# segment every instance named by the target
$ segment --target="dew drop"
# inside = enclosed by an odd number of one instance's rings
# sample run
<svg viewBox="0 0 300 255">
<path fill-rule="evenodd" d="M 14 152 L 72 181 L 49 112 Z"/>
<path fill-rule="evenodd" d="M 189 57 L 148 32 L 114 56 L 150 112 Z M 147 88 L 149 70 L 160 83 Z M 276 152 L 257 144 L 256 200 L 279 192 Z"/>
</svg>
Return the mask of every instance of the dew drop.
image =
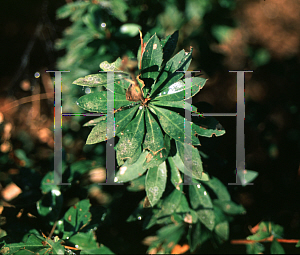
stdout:
<svg viewBox="0 0 300 255">
<path fill-rule="evenodd" d="M 204 191 L 204 195 L 207 195 L 207 193 L 208 192 Z"/>
<path fill-rule="evenodd" d="M 80 246 L 76 245 L 74 246 L 77 248 Z"/>
<path fill-rule="evenodd" d="M 197 184 L 197 188 L 200 188 L 202 186 L 199 184 Z"/>
<path fill-rule="evenodd" d="M 143 218 L 140 216 L 139 215 L 137 219 L 140 220 Z"/>
<path fill-rule="evenodd" d="M 106 27 L 106 23 L 101 23 L 101 27 L 104 28 Z"/>
</svg>

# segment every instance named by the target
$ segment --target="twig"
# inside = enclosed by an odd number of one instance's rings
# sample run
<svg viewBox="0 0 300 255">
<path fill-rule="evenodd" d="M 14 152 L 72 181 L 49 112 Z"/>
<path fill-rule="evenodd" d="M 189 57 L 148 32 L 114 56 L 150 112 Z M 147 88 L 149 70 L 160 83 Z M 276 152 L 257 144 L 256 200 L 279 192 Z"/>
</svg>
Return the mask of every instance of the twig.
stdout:
<svg viewBox="0 0 300 255">
<path fill-rule="evenodd" d="M 264 239 L 258 240 L 249 240 L 241 239 L 235 240 L 231 240 L 231 244 L 250 244 L 255 243 L 268 242 L 272 242 L 274 238 L 274 236 L 270 236 L 270 237 Z M 299 241 L 300 240 L 292 239 L 277 239 L 276 238 L 277 242 L 282 243 L 298 243 Z"/>
<path fill-rule="evenodd" d="M 55 221 L 55 222 L 48 237 L 47 239 L 50 239 L 53 234 L 56 227 L 58 221 Z"/>
</svg>

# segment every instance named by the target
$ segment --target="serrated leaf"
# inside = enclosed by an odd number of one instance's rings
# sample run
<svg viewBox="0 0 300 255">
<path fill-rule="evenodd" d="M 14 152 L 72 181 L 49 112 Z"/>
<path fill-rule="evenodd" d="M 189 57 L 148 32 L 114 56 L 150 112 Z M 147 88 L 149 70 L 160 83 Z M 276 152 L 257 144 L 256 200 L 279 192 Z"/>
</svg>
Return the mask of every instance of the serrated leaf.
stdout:
<svg viewBox="0 0 300 255">
<path fill-rule="evenodd" d="M 147 43 L 145 47 L 145 50 L 142 56 L 141 67 L 141 78 L 151 78 L 155 80 L 157 78 L 162 63 L 162 59 L 163 55 L 162 50 L 159 39 L 158 38 L 155 33 L 150 39 Z"/>
<path fill-rule="evenodd" d="M 271 244 L 270 250 L 271 254 L 285 254 L 285 252 L 281 244 L 275 239 L 274 239 Z"/>
<path fill-rule="evenodd" d="M 163 139 L 163 135 L 161 129 L 159 125 L 154 118 L 147 108 L 146 109 L 145 118 L 146 124 L 146 128 L 147 130 L 144 142 L 143 148 L 151 151 L 154 153 L 158 152 L 159 151 L 163 148 L 164 144 Z"/>
<path fill-rule="evenodd" d="M 219 200 L 224 201 L 230 201 L 231 199 L 231 198 L 226 186 L 218 179 L 214 177 L 212 177 L 209 182 L 205 182 L 205 186 L 206 185 L 212 189 L 217 196 Z"/>
<path fill-rule="evenodd" d="M 150 168 L 147 172 L 145 184 L 146 189 L 146 193 L 152 207 L 159 201 L 164 191 L 166 186 L 167 176 L 167 171 L 165 162 L 164 162 L 157 167 Z"/>
<path fill-rule="evenodd" d="M 116 147 L 116 150 L 119 151 L 119 156 L 121 159 L 128 158 L 132 158 L 136 150 L 140 147 L 143 140 L 145 131 L 144 130 L 144 108 L 140 109 L 142 110 L 138 110 L 136 117 L 127 125 L 124 131 L 120 133 L 120 139 Z"/>
<path fill-rule="evenodd" d="M 145 151 L 143 152 L 142 152 L 139 158 L 134 164 L 130 165 L 128 165 L 126 161 L 124 165 L 123 165 L 117 173 L 116 176 L 118 182 L 127 182 L 135 179 L 143 175 L 147 169 L 146 167 L 146 170 L 143 166 L 143 164 L 146 160 L 146 158 L 149 152 Z"/>
<path fill-rule="evenodd" d="M 202 162 L 198 149 L 193 146 L 189 144 L 180 142 L 181 141 L 176 141 L 176 144 L 177 150 L 182 161 L 187 169 L 187 173 L 185 174 L 192 173 L 196 178 L 201 180 L 202 178 L 203 167 Z M 186 152 L 189 155 L 185 155 Z"/>
<path fill-rule="evenodd" d="M 221 209 L 227 214 L 231 215 L 242 214 L 246 213 L 246 212 L 242 205 L 238 205 L 231 201 L 222 201 L 218 199 L 216 199 L 212 202 Z"/>
<path fill-rule="evenodd" d="M 187 99 L 193 96 L 199 92 L 203 87 L 205 84 L 207 80 L 203 78 L 199 77 L 192 77 L 191 86 L 191 96 L 189 97 L 185 97 L 186 79 L 180 80 L 172 84 L 159 92 L 153 99 L 161 101 L 181 101 L 185 99 Z"/>
<path fill-rule="evenodd" d="M 107 100 L 108 102 L 107 95 L 107 91 L 102 91 L 100 92 L 90 93 L 79 98 L 77 102 L 78 106 L 85 110 L 92 112 L 105 113 L 107 112 Z M 125 94 L 122 94 L 114 93 L 114 109 L 118 109 L 123 106 L 129 105 L 130 103 L 126 98 Z"/>
<path fill-rule="evenodd" d="M 138 105 L 136 106 L 128 109 L 115 113 L 115 118 L 116 126 L 115 124 L 116 134 L 117 134 L 124 130 L 125 128 L 131 120 L 137 110 L 139 106 Z M 102 142 L 108 139 L 113 138 L 111 137 L 106 137 L 107 135 L 107 125 L 106 121 L 100 121 L 92 130 L 88 136 L 86 144 L 93 144 Z"/>
<path fill-rule="evenodd" d="M 206 117 L 196 116 L 192 116 L 193 128 L 193 133 L 196 133 L 201 136 L 208 137 L 212 137 L 213 135 L 217 136 L 220 136 L 225 134 L 225 131 L 221 124 L 213 117 L 208 116 Z"/>
<path fill-rule="evenodd" d="M 180 114 L 163 108 L 152 105 L 148 107 L 150 108 L 150 110 L 156 114 L 165 133 L 167 133 L 169 136 L 175 140 L 180 141 L 184 143 L 184 135 L 185 131 L 184 126 L 184 122 L 185 118 L 179 115 Z M 193 136 L 191 137 L 193 145 L 199 145 L 199 141 L 197 137 Z"/>
</svg>

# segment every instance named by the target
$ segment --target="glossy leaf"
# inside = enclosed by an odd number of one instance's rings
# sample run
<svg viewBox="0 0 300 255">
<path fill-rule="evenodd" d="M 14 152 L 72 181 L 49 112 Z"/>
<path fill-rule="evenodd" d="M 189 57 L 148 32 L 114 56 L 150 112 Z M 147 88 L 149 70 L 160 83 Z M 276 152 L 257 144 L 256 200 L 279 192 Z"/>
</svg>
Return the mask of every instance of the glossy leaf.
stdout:
<svg viewBox="0 0 300 255">
<path fill-rule="evenodd" d="M 120 135 L 120 139 L 116 147 L 116 150 L 120 152 L 119 157 L 122 159 L 127 158 L 131 158 L 139 147 L 140 147 L 143 140 L 145 131 L 144 128 L 144 108 L 142 108 L 142 109 L 138 111 L 136 116 L 126 127 L 124 131 L 120 132 L 119 137 Z"/>
<path fill-rule="evenodd" d="M 152 105 L 149 107 L 152 112 L 156 114 L 163 129 L 169 136 L 175 140 L 176 140 L 180 141 L 184 143 L 184 135 L 185 131 L 184 126 L 184 120 L 185 118 L 181 116 L 177 113 L 163 108 Z M 198 145 L 199 141 L 197 137 L 193 136 L 191 138 L 194 145 Z"/>
<path fill-rule="evenodd" d="M 144 142 L 143 148 L 151 151 L 155 154 L 161 150 L 164 147 L 163 136 L 161 129 L 159 125 L 152 115 L 148 109 L 147 107 L 146 110 L 145 116 L 146 124 L 146 128 L 147 130 Z"/>
<path fill-rule="evenodd" d="M 159 201 L 164 191 L 166 186 L 167 176 L 167 172 L 166 163 L 164 162 L 157 167 L 150 168 L 147 172 L 145 184 L 146 189 L 146 193 L 152 207 Z"/>
<path fill-rule="evenodd" d="M 203 78 L 197 77 L 192 77 L 191 86 L 191 96 L 186 98 L 185 93 L 186 83 L 186 79 L 177 81 L 171 85 L 162 90 L 155 96 L 155 100 L 166 101 L 179 101 L 190 98 L 191 97 L 198 93 L 200 90 L 205 84 L 207 80 Z"/>
<path fill-rule="evenodd" d="M 187 53 L 183 50 L 182 50 L 174 56 L 167 62 L 157 80 L 155 84 L 154 84 L 150 93 L 150 97 L 154 98 L 156 94 L 162 90 L 166 89 L 170 86 L 178 81 L 184 76 L 184 72 L 182 71 L 187 71 L 189 66 L 191 62 L 192 51 L 188 53 Z"/>
<path fill-rule="evenodd" d="M 128 124 L 131 120 L 137 110 L 139 106 L 138 105 L 136 106 L 128 109 L 115 113 L 115 118 L 116 126 L 115 124 L 116 134 L 117 134 L 124 130 L 124 129 Z M 107 137 L 107 128 L 106 121 L 100 121 L 92 130 L 88 136 L 86 144 L 93 144 L 102 142 L 108 139 L 113 138 L 111 137 Z"/>
<path fill-rule="evenodd" d="M 134 164 L 130 165 L 127 164 L 127 160 L 125 163 L 120 169 L 117 173 L 116 176 L 118 182 L 127 182 L 135 179 L 143 175 L 147 169 L 143 167 L 143 164 L 146 160 L 146 158 L 149 153 L 150 152 L 144 151 L 140 156 L 139 158 Z"/>
<path fill-rule="evenodd" d="M 80 107 L 85 110 L 92 112 L 106 113 L 107 111 L 107 91 L 102 91 L 100 92 L 90 93 L 79 98 L 77 102 L 79 107 Z M 123 106 L 129 105 L 130 103 L 126 98 L 125 94 L 122 94 L 114 93 L 114 109 L 118 109 Z"/>
<path fill-rule="evenodd" d="M 147 43 L 145 47 L 145 50 L 142 56 L 141 67 L 141 78 L 151 78 L 155 80 L 157 77 L 159 73 L 160 67 L 162 63 L 162 59 L 163 55 L 162 50 L 159 39 L 158 38 L 155 33 L 150 39 Z"/>
<path fill-rule="evenodd" d="M 177 150 L 182 161 L 187 169 L 188 173 L 192 173 L 199 179 L 201 179 L 203 170 L 202 162 L 198 149 L 193 146 L 189 144 L 180 142 L 181 141 L 176 141 L 176 144 Z M 191 154 L 187 153 L 187 152 L 191 152 Z M 186 152 L 188 155 L 185 155 Z"/>
</svg>

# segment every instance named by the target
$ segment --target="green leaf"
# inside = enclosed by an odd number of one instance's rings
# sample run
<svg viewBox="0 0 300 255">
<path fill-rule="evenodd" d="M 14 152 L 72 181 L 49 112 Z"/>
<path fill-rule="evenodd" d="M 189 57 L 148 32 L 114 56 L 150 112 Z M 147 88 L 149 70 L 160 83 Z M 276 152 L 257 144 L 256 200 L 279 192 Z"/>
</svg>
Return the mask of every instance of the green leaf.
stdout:
<svg viewBox="0 0 300 255">
<path fill-rule="evenodd" d="M 167 62 L 158 78 L 156 82 L 153 86 L 150 95 L 151 99 L 152 97 L 154 98 L 156 94 L 160 91 L 165 89 L 167 90 L 170 86 L 178 81 L 184 76 L 184 72 L 182 71 L 187 71 L 190 64 L 191 63 L 192 51 L 188 53 L 183 50 L 182 50 L 174 56 Z"/>
<path fill-rule="evenodd" d="M 63 205 L 63 198 L 59 189 L 52 186 L 52 190 L 46 194 L 36 203 L 38 213 L 42 216 L 47 218 L 46 219 L 50 221 L 54 221 L 58 219 L 60 213 Z"/>
<path fill-rule="evenodd" d="M 163 139 L 163 135 L 161 129 L 159 125 L 147 108 L 146 109 L 145 119 L 146 121 L 146 126 L 147 130 L 144 142 L 143 148 L 152 151 L 154 154 L 158 152 L 163 148 L 164 144 Z"/>
<path fill-rule="evenodd" d="M 91 214 L 89 210 L 90 208 L 90 203 L 88 199 L 85 199 L 80 201 L 73 206 L 69 208 L 69 210 L 65 213 L 64 218 L 64 232 L 62 240 L 67 238 L 65 237 L 69 237 L 80 230 L 83 227 L 91 220 Z"/>
<path fill-rule="evenodd" d="M 140 44 L 139 49 L 137 54 L 138 66 L 140 70 L 141 51 L 141 46 Z M 147 43 L 151 37 L 151 34 L 148 32 L 147 32 L 143 39 L 143 43 L 146 44 L 147 44 Z"/>
<path fill-rule="evenodd" d="M 150 168 L 147 173 L 146 178 L 145 185 L 146 189 L 146 193 L 148 197 L 150 203 L 152 207 L 159 201 L 164 191 L 166 186 L 167 176 L 167 171 L 165 162 L 164 162 L 157 167 Z"/>
<path fill-rule="evenodd" d="M 298 247 L 296 248 L 300 247 L 300 242 L 299 240 L 295 247 Z"/>
<path fill-rule="evenodd" d="M 58 19 L 63 19 L 67 18 L 73 14 L 74 12 L 78 12 L 78 9 L 82 9 L 84 12 L 85 8 L 89 5 L 89 2 L 71 2 L 73 3 L 66 4 L 61 7 L 57 10 L 56 15 Z"/>
<path fill-rule="evenodd" d="M 175 211 L 179 206 L 181 202 L 182 197 L 184 196 L 182 192 L 176 189 L 174 189 L 171 194 L 170 194 L 164 199 L 162 204 L 161 209 L 156 216 L 158 218 L 162 217 L 169 216 L 175 212 Z"/>
<path fill-rule="evenodd" d="M 179 154 L 178 150 L 175 155 L 170 158 L 170 160 L 172 160 L 178 169 L 183 173 L 185 173 L 185 169 L 186 170 L 190 172 L 186 173 L 190 175 L 192 172 L 192 177 L 199 180 L 204 181 L 208 181 L 209 179 L 209 178 L 207 174 L 203 172 L 202 173 L 200 176 L 197 171 L 194 174 L 192 171 L 191 173 L 189 168 L 184 169 L 184 164 L 179 155 Z"/>
<path fill-rule="evenodd" d="M 110 249 L 102 245 L 103 246 L 98 247 L 98 245 L 94 237 L 94 235 L 93 231 L 82 233 L 84 232 L 80 232 L 72 236 L 68 241 L 74 244 L 77 248 L 81 250 L 80 254 L 114 254 Z"/>
<path fill-rule="evenodd" d="M 146 160 L 146 158 L 149 153 L 150 152 L 144 151 L 140 156 L 139 158 L 134 164 L 130 165 L 127 164 L 127 160 L 125 163 L 120 169 L 117 173 L 116 176 L 118 182 L 127 182 L 135 179 L 143 175 L 147 169 L 143 167 L 143 164 Z"/>
<path fill-rule="evenodd" d="M 127 190 L 133 192 L 135 192 L 140 191 L 145 189 L 145 182 L 146 176 L 144 175 L 130 182 L 130 186 L 127 187 Z"/>
<path fill-rule="evenodd" d="M 245 186 L 252 181 L 258 176 L 258 172 L 250 170 L 245 170 L 243 171 L 239 170 L 241 171 L 237 171 L 237 174 L 241 181 L 243 187 L 244 186 Z"/>
<path fill-rule="evenodd" d="M 115 127 L 116 131 L 115 133 L 118 134 L 125 129 L 125 128 L 130 122 L 132 118 L 136 112 L 139 106 L 137 104 L 136 106 L 119 112 L 116 112 L 114 116 L 115 116 L 115 123 L 116 123 Z M 107 128 L 106 121 L 100 121 L 92 130 L 88 136 L 86 144 L 93 144 L 102 142 L 108 139 L 113 138 L 111 137 L 106 137 L 107 135 Z"/>
<path fill-rule="evenodd" d="M 163 55 L 162 50 L 159 39 L 158 38 L 156 34 L 152 36 L 148 42 L 145 47 L 145 50 L 142 56 L 141 67 L 141 78 L 151 78 L 155 80 L 157 78 L 162 62 Z"/>
<path fill-rule="evenodd" d="M 217 199 L 216 198 L 213 202 L 215 206 L 216 205 L 217 206 L 227 214 L 232 215 L 241 214 L 245 214 L 246 212 L 243 206 L 242 205 L 238 205 L 235 203 L 231 201 L 224 201 Z"/>
<path fill-rule="evenodd" d="M 192 173 L 197 179 L 201 179 L 203 170 L 202 162 L 198 149 L 193 146 L 189 144 L 180 142 L 181 141 L 176 141 L 176 144 L 177 150 L 182 161 L 187 169 L 187 173 L 185 174 Z M 186 152 L 191 152 L 191 154 L 189 155 L 185 155 Z"/>
<path fill-rule="evenodd" d="M 166 62 L 170 59 L 174 52 L 176 48 L 179 34 L 179 31 L 177 30 L 171 35 L 167 36 L 167 38 L 163 40 L 161 40 L 161 44 L 163 51 L 163 61 Z"/>
<path fill-rule="evenodd" d="M 120 28 L 120 33 L 127 36 L 132 37 L 134 37 L 139 34 L 139 29 L 141 29 L 141 26 L 136 24 L 130 23 L 126 23 L 128 24 L 123 24 Z"/>
<path fill-rule="evenodd" d="M 213 117 L 207 116 L 208 117 L 203 117 L 199 115 L 200 116 L 194 117 L 196 116 L 192 116 L 193 128 L 193 133 L 195 133 L 201 136 L 208 137 L 212 137 L 213 135 L 218 136 L 224 135 L 225 133 L 225 131 L 221 124 Z"/>
<path fill-rule="evenodd" d="M 111 63 L 111 64 L 106 61 L 105 61 L 100 64 L 100 68 L 104 71 L 118 71 L 122 64 L 122 62 L 121 58 L 118 58 L 115 62 Z M 103 78 L 103 74 L 101 77 Z M 85 76 L 88 77 L 90 76 Z"/>
<path fill-rule="evenodd" d="M 164 101 L 179 101 L 190 98 L 196 94 L 202 89 L 205 84 L 207 80 L 207 79 L 202 78 L 198 77 L 192 77 L 191 86 L 191 96 L 189 97 L 185 97 L 186 79 L 181 80 L 177 81 L 169 86 L 160 91 L 161 92 L 154 97 L 155 100 Z"/>
<path fill-rule="evenodd" d="M 132 157 L 138 148 L 140 147 L 143 140 L 145 131 L 144 130 L 144 108 L 140 109 L 142 110 L 138 110 L 136 117 L 127 125 L 124 131 L 120 133 L 120 139 L 116 147 L 116 150 L 119 151 L 119 156 L 121 159 L 128 158 L 132 158 Z"/>
<path fill-rule="evenodd" d="M 210 180 L 210 181 L 204 183 L 208 186 L 208 187 L 212 189 L 217 196 L 219 200 L 224 201 L 230 201 L 231 199 L 231 198 L 226 186 L 218 179 L 214 177 L 213 176 Z"/>
<path fill-rule="evenodd" d="M 275 239 L 274 239 L 271 244 L 270 250 L 271 254 L 285 254 L 285 252 L 283 248 L 279 242 Z"/>
<path fill-rule="evenodd" d="M 106 71 L 101 73 L 95 74 L 91 74 L 84 77 L 79 78 L 74 81 L 73 80 L 73 84 L 83 86 L 94 87 L 98 87 L 102 86 L 107 87 L 107 75 Z M 125 78 L 129 78 L 129 74 L 124 72 L 118 71 L 120 72 L 115 71 L 114 74 L 114 85 L 115 87 L 119 87 L 125 90 L 126 89 L 128 88 L 130 84 Z M 107 67 L 106 65 L 109 65 L 107 61 L 101 63 L 102 67 L 100 68 L 104 68 L 106 69 L 111 68 L 112 65 L 117 64 L 115 62 L 111 64 L 111 66 Z"/>
<path fill-rule="evenodd" d="M 185 118 L 179 115 L 179 113 L 174 112 L 170 110 L 165 109 L 161 107 L 153 106 L 155 105 L 150 105 L 149 107 L 151 111 L 155 114 L 156 114 L 163 129 L 165 133 L 166 133 L 172 138 L 175 140 L 180 141 L 184 144 L 184 135 L 185 131 L 184 126 L 184 122 Z M 193 136 L 191 138 L 194 145 L 198 145 L 199 141 L 197 137 Z"/>
<path fill-rule="evenodd" d="M 181 175 L 173 160 L 172 161 L 172 157 L 168 157 L 168 161 L 170 166 L 171 172 L 171 180 L 172 184 L 176 187 L 175 188 L 179 190 L 180 189 L 179 187 L 180 183 L 184 182 L 183 181 L 181 177 Z"/>
<path fill-rule="evenodd" d="M 269 231 L 269 224 L 271 224 L 266 222 L 262 222 L 259 224 L 259 228 L 257 232 L 253 235 L 247 237 L 247 240 L 251 240 L 258 241 L 266 238 L 270 236 L 272 234 Z"/>
<path fill-rule="evenodd" d="M 124 0 L 111 0 L 111 10 L 114 16 L 122 22 L 126 22 L 127 20 L 126 11 L 130 8 Z"/>
<path fill-rule="evenodd" d="M 212 231 L 215 225 L 215 215 L 213 210 L 213 206 L 209 195 L 201 183 L 196 185 L 189 185 L 189 190 L 190 200 L 192 207 L 197 213 L 200 220 L 208 229 Z"/>
<path fill-rule="evenodd" d="M 166 107 L 172 107 L 176 108 L 185 109 L 185 104 L 187 104 L 187 102 L 186 102 L 182 100 L 183 101 L 151 101 L 150 104 Z M 192 112 L 196 112 L 197 111 L 197 107 L 196 107 L 192 105 L 190 105 L 191 109 Z"/>
<path fill-rule="evenodd" d="M 103 122 L 105 121 L 106 123 L 107 116 L 105 115 L 100 117 L 99 117 L 91 120 L 84 124 L 83 126 L 95 126 L 99 123 L 103 121 Z"/>
<path fill-rule="evenodd" d="M 220 223 L 215 226 L 215 231 L 218 236 L 223 240 L 228 240 L 229 236 L 229 225 L 227 221 L 225 221 Z"/>
<path fill-rule="evenodd" d="M 90 93 L 79 98 L 77 102 L 78 106 L 85 110 L 92 112 L 106 113 L 107 111 L 107 91 L 102 91 L 100 92 Z M 130 103 L 126 98 L 125 93 L 124 95 L 122 94 L 114 93 L 114 109 L 118 109 L 123 106 L 129 105 Z"/>
<path fill-rule="evenodd" d="M 190 251 L 193 252 L 196 250 L 197 246 L 198 246 L 202 243 L 201 240 L 202 235 L 201 228 L 201 223 L 198 221 L 196 224 L 191 226 L 188 231 L 188 235 L 187 237 L 190 248 Z"/>
<path fill-rule="evenodd" d="M 170 137 L 166 134 L 164 137 L 164 148 L 158 152 L 157 153 L 153 153 L 151 150 L 149 154 L 148 153 L 147 159 L 144 163 L 143 166 L 146 170 L 147 169 L 160 165 L 163 162 L 165 161 L 169 154 L 170 150 Z"/>
</svg>

